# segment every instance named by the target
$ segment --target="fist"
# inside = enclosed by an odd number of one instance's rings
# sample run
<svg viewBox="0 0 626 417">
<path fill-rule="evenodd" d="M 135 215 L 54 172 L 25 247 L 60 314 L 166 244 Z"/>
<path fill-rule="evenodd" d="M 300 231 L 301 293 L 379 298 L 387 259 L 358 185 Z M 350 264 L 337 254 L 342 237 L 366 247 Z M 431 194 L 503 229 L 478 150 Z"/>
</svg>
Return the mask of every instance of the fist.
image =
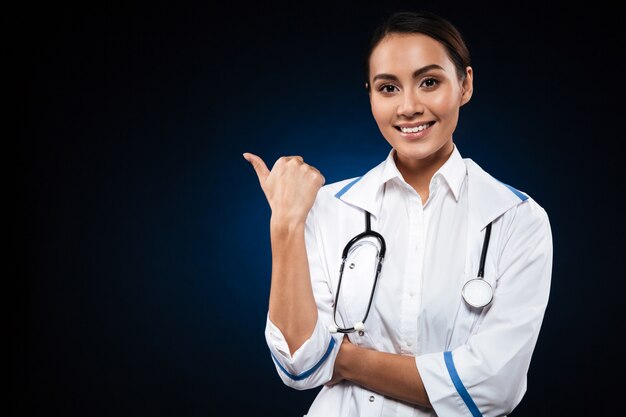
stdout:
<svg viewBox="0 0 626 417">
<path fill-rule="evenodd" d="M 301 156 L 284 156 L 278 159 L 270 171 L 265 163 L 259 156 L 249 153 L 244 153 L 244 158 L 251 163 L 258 177 L 260 184 L 272 211 L 272 217 L 281 221 L 292 222 L 304 222 L 314 202 L 319 189 L 324 185 L 325 179 L 318 169 L 305 163 Z"/>
</svg>

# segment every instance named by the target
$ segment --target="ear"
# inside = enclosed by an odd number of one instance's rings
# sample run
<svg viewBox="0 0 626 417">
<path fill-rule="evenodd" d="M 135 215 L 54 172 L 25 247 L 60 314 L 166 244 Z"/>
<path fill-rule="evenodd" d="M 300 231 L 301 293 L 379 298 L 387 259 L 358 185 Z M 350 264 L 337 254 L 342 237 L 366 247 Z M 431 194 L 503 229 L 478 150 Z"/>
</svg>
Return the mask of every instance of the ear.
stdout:
<svg viewBox="0 0 626 417">
<path fill-rule="evenodd" d="M 462 106 L 468 102 L 469 102 L 472 96 L 473 92 L 473 69 L 469 66 L 466 67 L 465 78 L 461 84 L 462 92 L 460 106 Z"/>
</svg>

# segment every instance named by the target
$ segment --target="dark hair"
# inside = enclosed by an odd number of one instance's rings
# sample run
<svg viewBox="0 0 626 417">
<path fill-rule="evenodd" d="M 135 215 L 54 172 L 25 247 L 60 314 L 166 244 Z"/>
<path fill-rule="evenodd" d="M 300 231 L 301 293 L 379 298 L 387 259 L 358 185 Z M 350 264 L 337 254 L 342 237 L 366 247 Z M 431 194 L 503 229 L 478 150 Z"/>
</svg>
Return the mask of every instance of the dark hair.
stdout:
<svg viewBox="0 0 626 417">
<path fill-rule="evenodd" d="M 403 34 L 420 33 L 428 36 L 440 42 L 445 48 L 449 57 L 455 66 L 459 79 L 465 79 L 466 67 L 470 65 L 470 53 L 459 31 L 447 20 L 430 12 L 423 11 L 415 12 L 402 11 L 393 13 L 375 30 L 370 40 L 364 59 L 364 74 L 368 91 L 370 90 L 369 79 L 369 61 L 372 53 L 375 48 L 387 35 L 395 33 Z"/>
</svg>

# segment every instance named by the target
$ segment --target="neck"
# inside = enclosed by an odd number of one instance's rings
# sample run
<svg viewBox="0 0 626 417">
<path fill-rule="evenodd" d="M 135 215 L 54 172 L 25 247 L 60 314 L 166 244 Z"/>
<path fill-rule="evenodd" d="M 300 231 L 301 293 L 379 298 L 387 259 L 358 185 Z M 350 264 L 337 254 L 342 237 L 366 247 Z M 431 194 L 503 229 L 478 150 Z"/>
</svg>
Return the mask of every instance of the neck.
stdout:
<svg viewBox="0 0 626 417">
<path fill-rule="evenodd" d="M 443 164 L 448 160 L 454 149 L 454 145 L 451 139 L 436 152 L 423 159 L 408 159 L 400 155 L 396 151 L 394 158 L 396 164 L 405 181 L 418 192 L 424 204 L 428 198 L 429 187 L 432 177 Z"/>
</svg>

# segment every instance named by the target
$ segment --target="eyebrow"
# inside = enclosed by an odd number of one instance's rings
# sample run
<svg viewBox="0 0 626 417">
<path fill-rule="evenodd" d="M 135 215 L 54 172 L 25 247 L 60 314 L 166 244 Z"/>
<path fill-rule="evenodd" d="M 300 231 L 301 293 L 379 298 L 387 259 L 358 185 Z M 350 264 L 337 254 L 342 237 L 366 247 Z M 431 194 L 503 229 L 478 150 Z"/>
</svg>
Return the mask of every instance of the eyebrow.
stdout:
<svg viewBox="0 0 626 417">
<path fill-rule="evenodd" d="M 444 68 L 439 65 L 435 64 L 431 64 L 418 69 L 414 72 L 412 76 L 414 79 L 418 77 L 422 74 L 431 70 L 436 69 L 444 70 Z M 395 75 L 389 74 L 378 74 L 373 78 L 372 83 L 378 79 L 391 80 L 398 81 L 398 79 Z"/>
</svg>

